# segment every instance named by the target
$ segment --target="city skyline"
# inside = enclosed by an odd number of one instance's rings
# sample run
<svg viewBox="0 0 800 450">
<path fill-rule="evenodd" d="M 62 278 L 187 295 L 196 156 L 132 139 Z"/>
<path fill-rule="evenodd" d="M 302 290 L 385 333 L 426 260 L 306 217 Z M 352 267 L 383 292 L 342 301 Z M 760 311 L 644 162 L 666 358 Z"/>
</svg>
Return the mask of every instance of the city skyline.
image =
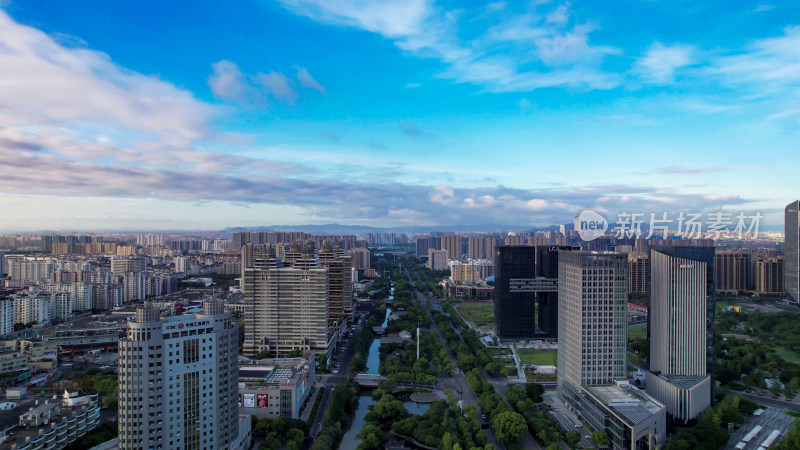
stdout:
<svg viewBox="0 0 800 450">
<path fill-rule="evenodd" d="M 798 73 L 789 69 L 800 60 L 799 6 L 790 2 L 748 3 L 594 5 L 583 2 L 490 3 L 463 7 L 452 2 L 381 2 L 292 0 L 235 2 L 222 11 L 209 5 L 193 5 L 189 15 L 183 5 L 106 5 L 100 2 L 27 4 L 11 0 L 0 5 L 0 47 L 4 59 L 0 76 L 0 155 L 5 163 L 0 169 L 0 232 L 54 229 L 117 230 L 220 229 L 238 225 L 344 223 L 379 227 L 477 225 L 491 222 L 537 226 L 569 223 L 582 209 L 594 209 L 613 217 L 619 211 L 731 210 L 761 211 L 766 226 L 780 227 L 784 205 L 797 197 L 789 183 L 797 169 Z M 700 21 L 703 28 L 685 26 Z"/>
</svg>

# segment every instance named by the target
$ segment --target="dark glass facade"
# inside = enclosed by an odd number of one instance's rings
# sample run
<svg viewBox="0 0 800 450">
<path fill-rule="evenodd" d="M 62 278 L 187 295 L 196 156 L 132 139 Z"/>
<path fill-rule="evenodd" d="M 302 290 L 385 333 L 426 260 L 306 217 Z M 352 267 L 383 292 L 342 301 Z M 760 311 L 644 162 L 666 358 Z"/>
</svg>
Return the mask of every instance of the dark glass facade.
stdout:
<svg viewBox="0 0 800 450">
<path fill-rule="evenodd" d="M 495 331 L 498 339 L 528 339 L 534 336 L 536 328 L 536 294 L 532 292 L 511 292 L 510 279 L 530 279 L 536 277 L 536 247 L 530 246 L 498 246 L 495 251 L 495 280 L 494 293 Z"/>
<path fill-rule="evenodd" d="M 579 247 L 565 246 L 521 246 L 498 246 L 495 252 L 495 287 L 494 291 L 495 329 L 497 337 L 504 340 L 541 338 L 554 339 L 558 338 L 558 292 L 512 292 L 510 287 L 512 279 L 528 279 L 541 278 L 558 279 L 558 252 L 565 250 L 577 250 Z"/>
</svg>

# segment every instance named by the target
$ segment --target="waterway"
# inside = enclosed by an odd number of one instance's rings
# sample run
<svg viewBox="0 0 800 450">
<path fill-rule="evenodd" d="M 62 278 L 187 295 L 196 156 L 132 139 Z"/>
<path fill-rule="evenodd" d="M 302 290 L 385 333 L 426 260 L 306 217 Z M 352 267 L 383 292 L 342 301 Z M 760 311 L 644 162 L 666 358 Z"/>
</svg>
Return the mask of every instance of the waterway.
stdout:
<svg viewBox="0 0 800 450">
<path fill-rule="evenodd" d="M 380 373 L 378 371 L 380 363 L 379 356 L 380 338 L 375 338 L 370 346 L 366 363 L 367 367 L 366 374 L 372 374 L 376 375 Z M 388 318 L 391 313 L 391 308 L 387 308 L 384 320 L 381 326 L 385 328 L 388 322 Z"/>
<path fill-rule="evenodd" d="M 358 407 L 355 414 L 354 421 L 350 428 L 344 435 L 339 450 L 355 450 L 361 442 L 361 439 L 357 437 L 364 425 L 365 421 L 365 416 L 369 411 L 369 406 L 376 404 L 370 395 L 361 395 L 359 399 Z M 380 362 L 379 355 L 380 338 L 375 338 L 370 347 L 367 362 L 367 374 L 379 374 L 378 370 Z M 425 413 L 429 408 L 430 404 L 420 404 L 411 401 L 404 402 L 404 406 L 409 413 L 421 415 Z M 387 308 L 385 317 L 381 326 L 386 327 L 391 310 Z"/>
<path fill-rule="evenodd" d="M 355 450 L 360 444 L 362 440 L 357 437 L 365 423 L 365 416 L 369 411 L 369 406 L 374 405 L 375 402 L 370 395 L 361 395 L 359 399 L 358 407 L 356 411 L 354 421 L 348 431 L 343 436 L 342 441 L 339 447 L 340 450 Z"/>
<path fill-rule="evenodd" d="M 357 437 L 365 423 L 365 416 L 369 411 L 369 406 L 376 404 L 370 395 L 362 395 L 359 399 L 359 403 L 352 426 L 344 435 L 339 450 L 355 450 L 360 444 L 362 440 Z M 422 415 L 430 408 L 430 404 L 421 404 L 410 401 L 404 403 L 405 409 L 410 413 L 418 415 Z"/>
</svg>

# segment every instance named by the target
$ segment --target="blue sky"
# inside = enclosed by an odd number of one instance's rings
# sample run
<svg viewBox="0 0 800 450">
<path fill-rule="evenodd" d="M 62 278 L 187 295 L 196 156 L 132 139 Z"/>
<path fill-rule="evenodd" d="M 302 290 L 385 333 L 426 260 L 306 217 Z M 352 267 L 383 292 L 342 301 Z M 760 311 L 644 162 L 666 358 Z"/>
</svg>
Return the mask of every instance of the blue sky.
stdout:
<svg viewBox="0 0 800 450">
<path fill-rule="evenodd" d="M 762 211 L 770 225 L 780 225 L 782 207 L 798 197 L 800 101 L 800 6 L 795 2 L 618 1 L 610 5 L 597 2 L 474 2 L 315 0 L 202 2 L 11 1 L 0 2 L 0 156 L 6 163 L 0 166 L 0 230 L 199 229 L 278 224 L 341 223 L 378 226 L 487 224 L 538 225 L 565 223 L 586 207 L 613 217 L 619 211 Z"/>
</svg>

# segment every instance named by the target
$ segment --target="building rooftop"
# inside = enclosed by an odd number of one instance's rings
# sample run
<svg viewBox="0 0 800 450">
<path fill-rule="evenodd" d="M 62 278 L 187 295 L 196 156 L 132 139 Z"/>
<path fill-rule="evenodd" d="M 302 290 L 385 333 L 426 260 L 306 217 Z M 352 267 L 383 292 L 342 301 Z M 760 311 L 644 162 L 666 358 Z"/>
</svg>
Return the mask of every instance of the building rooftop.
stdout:
<svg viewBox="0 0 800 450">
<path fill-rule="evenodd" d="M 664 409 L 665 406 L 642 391 L 634 387 L 627 384 L 616 384 L 618 385 L 596 386 L 586 386 L 585 389 L 592 395 L 611 409 L 616 412 L 632 425 L 637 425 L 649 419 Z"/>
<path fill-rule="evenodd" d="M 240 364 L 239 369 L 239 377 L 241 382 L 252 381 L 257 381 L 269 384 L 279 384 L 296 380 L 304 373 L 309 370 L 309 362 L 302 358 L 274 358 L 276 359 L 264 360 L 264 364 Z"/>
<path fill-rule="evenodd" d="M 680 376 L 662 375 L 657 375 L 661 378 L 664 379 L 677 386 L 681 388 L 691 388 L 705 380 L 708 377 L 704 376 Z"/>
<path fill-rule="evenodd" d="M 278 383 L 286 381 L 291 379 L 295 375 L 296 371 L 289 368 L 283 367 L 278 367 L 273 370 L 267 377 L 265 381 L 268 382 Z"/>
</svg>

